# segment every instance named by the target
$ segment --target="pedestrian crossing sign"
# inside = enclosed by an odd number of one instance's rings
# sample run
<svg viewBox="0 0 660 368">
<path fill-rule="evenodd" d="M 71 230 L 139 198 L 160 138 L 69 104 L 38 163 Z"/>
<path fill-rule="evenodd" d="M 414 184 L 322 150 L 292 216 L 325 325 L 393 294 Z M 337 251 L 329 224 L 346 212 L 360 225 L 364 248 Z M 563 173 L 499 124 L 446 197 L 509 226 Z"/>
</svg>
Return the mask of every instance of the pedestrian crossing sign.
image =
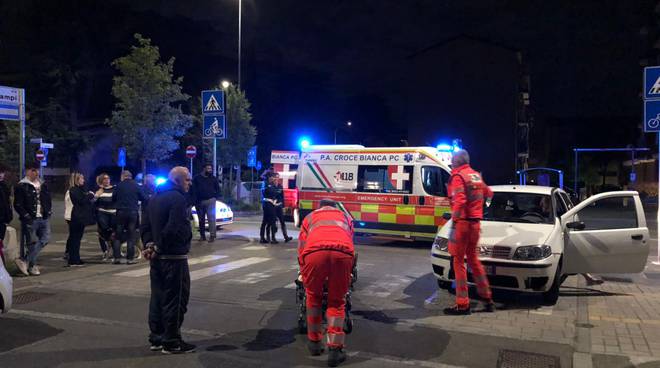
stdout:
<svg viewBox="0 0 660 368">
<path fill-rule="evenodd" d="M 207 90 L 202 92 L 202 104 L 203 114 L 224 114 L 224 90 Z"/>
</svg>

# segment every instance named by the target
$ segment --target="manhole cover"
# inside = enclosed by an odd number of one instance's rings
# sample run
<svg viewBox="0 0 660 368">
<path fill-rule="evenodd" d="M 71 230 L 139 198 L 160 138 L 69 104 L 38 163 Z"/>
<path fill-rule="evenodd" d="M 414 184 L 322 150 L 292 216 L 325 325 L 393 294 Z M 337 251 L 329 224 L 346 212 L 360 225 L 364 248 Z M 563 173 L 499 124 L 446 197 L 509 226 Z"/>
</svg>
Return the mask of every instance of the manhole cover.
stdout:
<svg viewBox="0 0 660 368">
<path fill-rule="evenodd" d="M 55 294 L 36 292 L 25 292 L 14 296 L 13 304 L 18 305 L 31 303 L 54 295 Z"/>
<path fill-rule="evenodd" d="M 501 350 L 499 355 L 497 368 L 560 368 L 559 357 L 519 351 Z"/>
</svg>

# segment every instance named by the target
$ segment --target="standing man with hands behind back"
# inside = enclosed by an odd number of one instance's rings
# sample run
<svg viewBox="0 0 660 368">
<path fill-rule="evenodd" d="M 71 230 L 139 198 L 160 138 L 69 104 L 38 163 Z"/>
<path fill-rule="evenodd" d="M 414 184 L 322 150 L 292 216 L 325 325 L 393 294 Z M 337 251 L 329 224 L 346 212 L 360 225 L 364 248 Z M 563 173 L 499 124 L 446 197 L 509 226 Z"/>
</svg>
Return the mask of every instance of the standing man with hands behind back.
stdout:
<svg viewBox="0 0 660 368">
<path fill-rule="evenodd" d="M 116 234 L 113 244 L 113 264 L 120 264 L 121 252 L 121 241 L 126 231 L 127 235 L 127 264 L 133 264 L 137 262 L 134 259 L 135 253 L 138 219 L 139 202 L 145 202 L 146 198 L 143 192 L 139 186 L 134 180 L 130 171 L 123 171 L 121 178 L 122 181 L 117 185 L 112 195 L 112 199 L 115 203 L 116 209 L 116 219 L 117 223 Z"/>
<path fill-rule="evenodd" d="M 206 238 L 205 221 L 207 218 L 210 235 L 209 242 L 213 242 L 216 237 L 216 200 L 221 196 L 219 184 L 217 179 L 212 173 L 214 167 L 210 164 L 205 164 L 203 172 L 195 177 L 193 181 L 193 194 L 199 222 L 200 240 L 205 242 Z"/>
<path fill-rule="evenodd" d="M 141 226 L 142 240 L 145 245 L 144 258 L 150 261 L 151 296 L 149 310 L 150 343 L 152 352 L 160 350 L 165 354 L 177 354 L 194 352 L 195 346 L 182 341 L 180 330 L 187 308 L 190 291 L 190 275 L 187 257 L 191 245 L 192 233 L 188 204 L 185 196 L 190 187 L 189 170 L 184 167 L 175 167 L 170 171 L 168 182 L 162 185 L 156 195 L 151 199 Z"/>
</svg>

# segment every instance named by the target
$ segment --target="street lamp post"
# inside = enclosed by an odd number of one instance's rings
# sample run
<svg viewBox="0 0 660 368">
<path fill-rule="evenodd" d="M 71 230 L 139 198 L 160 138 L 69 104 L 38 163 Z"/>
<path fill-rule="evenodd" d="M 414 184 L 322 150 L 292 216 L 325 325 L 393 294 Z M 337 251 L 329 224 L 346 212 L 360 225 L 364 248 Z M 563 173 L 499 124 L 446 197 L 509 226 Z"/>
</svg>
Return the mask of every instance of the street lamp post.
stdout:
<svg viewBox="0 0 660 368">
<path fill-rule="evenodd" d="M 339 129 L 343 128 L 343 126 L 338 126 L 334 131 L 334 143 L 336 146 L 337 142 L 337 133 Z M 348 128 L 352 127 L 352 120 L 351 122 L 350 120 L 346 122 L 345 126 Z"/>
<path fill-rule="evenodd" d="M 239 0 L 239 7 L 238 28 L 238 70 L 237 85 L 240 90 L 241 80 L 241 48 L 242 26 L 242 0 Z"/>
</svg>

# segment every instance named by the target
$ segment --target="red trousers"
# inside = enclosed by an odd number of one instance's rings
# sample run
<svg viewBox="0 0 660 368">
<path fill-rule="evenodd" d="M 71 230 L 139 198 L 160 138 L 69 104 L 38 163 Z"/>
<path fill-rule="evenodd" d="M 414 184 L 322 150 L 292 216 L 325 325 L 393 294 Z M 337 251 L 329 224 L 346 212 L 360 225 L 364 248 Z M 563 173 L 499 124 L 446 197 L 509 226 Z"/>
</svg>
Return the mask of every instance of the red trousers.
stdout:
<svg viewBox="0 0 660 368">
<path fill-rule="evenodd" d="M 479 253 L 477 249 L 480 233 L 480 223 L 477 221 L 459 221 L 455 221 L 449 240 L 449 249 L 450 253 L 453 257 L 453 267 L 455 275 L 456 291 L 456 304 L 461 308 L 468 308 L 470 303 L 468 291 L 467 275 L 465 263 L 465 257 L 471 270 L 474 282 L 476 283 L 479 296 L 484 299 L 491 300 L 492 296 L 488 280 L 483 267 L 478 257 Z"/>
<path fill-rule="evenodd" d="M 344 346 L 345 334 L 343 329 L 345 316 L 345 297 L 348 292 L 353 264 L 353 256 L 337 251 L 324 250 L 311 253 L 305 256 L 302 267 L 303 282 L 306 290 L 307 323 L 308 331 L 308 339 L 312 341 L 321 341 L 324 333 L 322 325 L 322 306 L 324 287 L 327 283 L 327 346 L 340 348 Z"/>
</svg>

